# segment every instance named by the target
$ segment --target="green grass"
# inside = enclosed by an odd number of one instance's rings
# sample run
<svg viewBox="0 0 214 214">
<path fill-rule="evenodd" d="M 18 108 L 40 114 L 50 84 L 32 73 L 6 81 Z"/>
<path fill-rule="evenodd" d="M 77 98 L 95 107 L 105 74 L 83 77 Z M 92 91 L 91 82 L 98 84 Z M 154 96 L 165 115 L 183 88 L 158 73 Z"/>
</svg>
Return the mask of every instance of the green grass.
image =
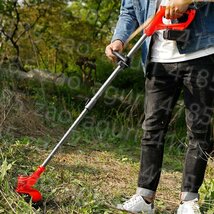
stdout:
<svg viewBox="0 0 214 214">
<path fill-rule="evenodd" d="M 18 92 L 8 89 L 8 95 L 1 100 L 0 109 L 1 115 L 7 115 L 2 124 L 2 129 L 0 139 L 0 213 L 45 213 L 112 214 L 121 214 L 125 212 L 117 211 L 111 207 L 124 200 L 135 192 L 139 166 L 141 137 L 142 133 L 141 124 L 143 119 L 142 114 L 143 96 L 139 96 L 140 92 L 114 90 L 114 92 L 110 91 L 98 103 L 82 122 L 69 139 L 60 149 L 48 166 L 36 185 L 43 195 L 44 199 L 42 208 L 36 210 L 21 197 L 14 192 L 18 174 L 28 175 L 35 171 L 37 167 L 41 164 L 83 108 L 86 100 L 86 91 L 82 92 L 83 88 L 77 92 L 83 96 L 74 96 L 73 92 L 67 94 L 61 89 L 57 91 L 57 96 L 41 88 L 34 88 L 26 94 L 22 90 Z M 179 195 L 184 156 L 187 144 L 185 135 L 183 107 L 178 105 L 166 139 L 163 171 L 156 200 L 157 213 L 173 213 L 179 203 Z M 213 194 L 214 190 L 213 183 L 213 161 L 210 161 L 205 182 L 201 189 L 201 198 L 202 208 L 205 213 L 213 213 Z M 114 97 L 113 103 L 109 106 L 110 96 Z M 6 107 L 11 105 L 11 97 L 14 102 L 11 108 Z M 93 93 L 93 88 L 89 94 Z"/>
<path fill-rule="evenodd" d="M 1 142 L 1 172 L 0 183 L 1 191 L 0 204 L 1 212 L 6 213 L 24 213 L 42 213 L 45 209 L 45 213 L 124 213 L 114 210 L 111 206 L 119 202 L 126 197 L 133 194 L 135 190 L 139 165 L 138 161 L 139 155 L 137 151 L 136 146 L 128 144 L 122 146 L 118 146 L 121 141 L 116 144 L 109 142 L 107 138 L 105 142 L 94 139 L 91 141 L 83 139 L 87 137 L 86 134 L 79 138 L 79 145 L 73 145 L 71 140 L 61 148 L 59 152 L 48 166 L 46 171 L 41 177 L 36 186 L 42 193 L 44 198 L 43 207 L 36 211 L 19 196 L 14 191 L 18 174 L 31 174 L 44 159 L 54 145 L 51 142 L 48 147 L 44 147 L 41 140 L 29 138 L 19 139 L 7 139 Z M 158 213 L 172 213 L 176 208 L 176 203 L 179 203 L 178 198 L 181 177 L 180 166 L 173 170 L 177 164 L 172 153 L 179 154 L 176 150 L 170 150 L 169 154 L 166 150 L 165 160 L 161 183 L 160 184 L 156 204 Z M 209 178 L 205 183 L 201 190 L 203 203 L 203 209 L 212 214 L 213 187 L 210 185 L 213 179 Z M 212 175 L 212 168 L 207 174 Z"/>
</svg>

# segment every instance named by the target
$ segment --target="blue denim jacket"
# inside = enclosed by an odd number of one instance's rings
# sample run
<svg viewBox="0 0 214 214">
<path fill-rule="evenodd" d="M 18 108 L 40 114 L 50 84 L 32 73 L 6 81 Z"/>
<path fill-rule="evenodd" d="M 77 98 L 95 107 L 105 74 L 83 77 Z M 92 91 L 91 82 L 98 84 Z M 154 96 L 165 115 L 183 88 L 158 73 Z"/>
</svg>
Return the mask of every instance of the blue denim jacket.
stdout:
<svg viewBox="0 0 214 214">
<path fill-rule="evenodd" d="M 190 31 L 190 37 L 188 42 L 183 46 L 178 45 L 179 53 L 188 53 L 192 52 L 212 46 L 214 46 L 214 3 L 199 3 L 190 6 L 197 9 L 196 17 L 189 27 Z M 123 42 L 125 42 L 134 30 L 141 24 L 145 22 L 148 18 L 156 13 L 156 8 L 157 0 L 122 0 L 120 13 L 118 22 L 113 36 L 112 41 L 119 39 Z M 151 40 L 150 36 L 143 45 L 143 55 L 142 53 L 143 62 L 146 63 L 148 56 L 149 49 Z"/>
</svg>

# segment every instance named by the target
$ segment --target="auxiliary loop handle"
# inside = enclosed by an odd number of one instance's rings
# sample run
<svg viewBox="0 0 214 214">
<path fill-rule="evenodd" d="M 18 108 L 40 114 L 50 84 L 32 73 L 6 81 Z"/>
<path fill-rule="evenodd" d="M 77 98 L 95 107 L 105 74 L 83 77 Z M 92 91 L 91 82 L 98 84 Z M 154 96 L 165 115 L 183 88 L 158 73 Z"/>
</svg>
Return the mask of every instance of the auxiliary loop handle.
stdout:
<svg viewBox="0 0 214 214">
<path fill-rule="evenodd" d="M 166 8 L 165 6 L 160 6 L 159 10 L 158 11 L 151 22 L 149 24 L 145 29 L 144 32 L 147 36 L 149 36 L 153 35 L 155 31 L 160 30 L 166 29 L 177 30 L 181 30 L 181 31 L 185 29 L 190 25 L 194 18 L 196 13 L 196 10 L 193 9 L 187 10 L 185 14 L 189 15 L 187 21 L 182 23 L 168 24 L 164 24 L 162 18 L 164 17 Z"/>
</svg>

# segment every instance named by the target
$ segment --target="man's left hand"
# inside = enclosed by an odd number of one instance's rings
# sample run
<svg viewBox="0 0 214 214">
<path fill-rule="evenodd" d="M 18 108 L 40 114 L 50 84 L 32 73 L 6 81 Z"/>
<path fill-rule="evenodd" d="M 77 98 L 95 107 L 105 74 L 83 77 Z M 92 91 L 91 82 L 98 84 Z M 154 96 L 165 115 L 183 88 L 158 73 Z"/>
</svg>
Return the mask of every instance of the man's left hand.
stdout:
<svg viewBox="0 0 214 214">
<path fill-rule="evenodd" d="M 175 19 L 180 18 L 187 10 L 190 3 L 191 5 L 192 1 L 193 0 L 170 0 L 167 5 L 166 8 L 165 14 L 165 18 L 170 19 Z"/>
</svg>

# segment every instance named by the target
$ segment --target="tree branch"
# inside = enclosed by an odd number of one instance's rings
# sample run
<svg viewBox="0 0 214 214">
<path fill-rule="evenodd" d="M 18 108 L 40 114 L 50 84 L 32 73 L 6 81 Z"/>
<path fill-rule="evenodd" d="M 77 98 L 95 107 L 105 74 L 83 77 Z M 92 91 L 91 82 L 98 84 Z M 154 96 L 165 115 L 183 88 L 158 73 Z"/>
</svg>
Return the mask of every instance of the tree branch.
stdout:
<svg viewBox="0 0 214 214">
<path fill-rule="evenodd" d="M 26 27 L 24 25 L 25 30 L 22 32 L 20 34 L 17 38 L 15 42 L 17 43 L 22 36 L 28 31 L 31 29 L 33 29 L 33 28 L 42 16 L 45 15 L 45 14 L 47 10 L 46 9 L 44 13 L 39 13 L 39 15 L 31 25 Z"/>
</svg>

